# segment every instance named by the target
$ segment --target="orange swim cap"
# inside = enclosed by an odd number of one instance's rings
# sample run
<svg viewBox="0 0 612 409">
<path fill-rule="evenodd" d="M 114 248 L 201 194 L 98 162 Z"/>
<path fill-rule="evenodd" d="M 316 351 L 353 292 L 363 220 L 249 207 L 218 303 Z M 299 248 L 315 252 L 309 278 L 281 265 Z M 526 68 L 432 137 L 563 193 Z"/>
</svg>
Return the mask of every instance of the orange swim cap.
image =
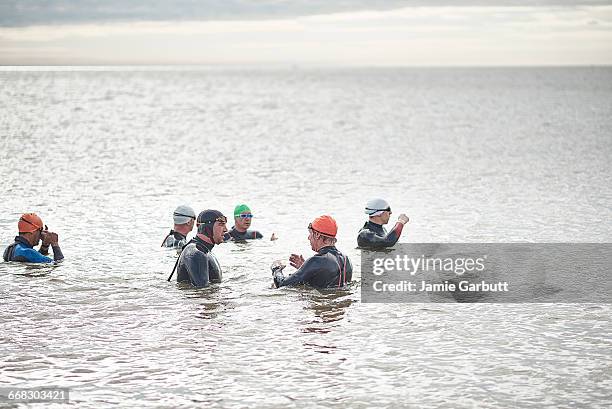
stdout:
<svg viewBox="0 0 612 409">
<path fill-rule="evenodd" d="M 31 233 L 43 228 L 44 224 L 41 218 L 34 213 L 26 213 L 21 216 L 18 223 L 18 229 L 19 233 Z"/>
<path fill-rule="evenodd" d="M 331 216 L 327 215 L 323 215 L 316 218 L 309 226 L 309 228 L 317 232 L 330 237 L 335 237 L 337 233 L 337 225 L 335 220 Z"/>
</svg>

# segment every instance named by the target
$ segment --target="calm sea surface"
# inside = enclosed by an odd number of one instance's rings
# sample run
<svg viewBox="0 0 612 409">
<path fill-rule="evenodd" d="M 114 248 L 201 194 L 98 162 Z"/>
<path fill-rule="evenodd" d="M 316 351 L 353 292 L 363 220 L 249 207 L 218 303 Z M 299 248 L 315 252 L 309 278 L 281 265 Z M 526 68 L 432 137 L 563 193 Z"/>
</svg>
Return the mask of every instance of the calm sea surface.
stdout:
<svg viewBox="0 0 612 409">
<path fill-rule="evenodd" d="M 73 407 L 98 409 L 115 403 L 125 407 L 399 407 L 609 407 L 612 403 L 612 306 L 589 304 L 362 304 L 358 280 L 349 291 L 328 294 L 306 289 L 271 290 L 270 263 L 295 251 L 310 256 L 306 226 L 317 215 L 330 212 L 339 222 L 339 248 L 351 256 L 359 278 L 360 258 L 354 237 L 364 220 L 363 205 L 372 195 L 388 198 L 395 216 L 404 211 L 411 217 L 401 242 L 612 242 L 612 68 L 442 69 L 134 69 L 4 69 L 0 74 L 0 251 L 12 241 L 20 213 L 35 210 L 58 235 L 66 260 L 58 266 L 29 266 L 0 263 L 0 387 L 69 386 Z M 158 247 L 170 227 L 173 208 L 185 202 L 196 209 L 217 208 L 228 214 L 240 201 L 250 205 L 256 217 L 252 226 L 280 240 L 218 245 L 215 251 L 225 273 L 222 284 L 197 290 L 166 282 L 176 255 Z"/>
</svg>

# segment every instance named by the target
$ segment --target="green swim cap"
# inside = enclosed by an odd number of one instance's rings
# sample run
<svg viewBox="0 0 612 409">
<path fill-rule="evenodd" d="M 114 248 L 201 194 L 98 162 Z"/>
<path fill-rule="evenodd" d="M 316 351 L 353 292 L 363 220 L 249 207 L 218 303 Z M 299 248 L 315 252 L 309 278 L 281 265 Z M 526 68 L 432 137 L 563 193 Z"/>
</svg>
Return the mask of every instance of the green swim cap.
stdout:
<svg viewBox="0 0 612 409">
<path fill-rule="evenodd" d="M 241 214 L 245 212 L 251 213 L 251 209 L 245 204 L 239 204 L 241 205 L 237 205 L 234 210 L 234 217 L 239 217 L 240 215 Z"/>
</svg>

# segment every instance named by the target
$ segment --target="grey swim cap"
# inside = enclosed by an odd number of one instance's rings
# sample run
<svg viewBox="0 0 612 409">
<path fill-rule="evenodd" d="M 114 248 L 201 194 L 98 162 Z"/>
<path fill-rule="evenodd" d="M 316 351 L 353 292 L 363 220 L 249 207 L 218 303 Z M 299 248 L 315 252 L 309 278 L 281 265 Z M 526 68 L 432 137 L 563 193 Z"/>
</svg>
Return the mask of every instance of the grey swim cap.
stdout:
<svg viewBox="0 0 612 409">
<path fill-rule="evenodd" d="M 191 219 L 195 219 L 196 217 L 194 210 L 190 207 L 186 205 L 179 205 L 175 210 L 173 214 L 174 223 L 179 225 L 182 224 L 187 224 Z"/>
<path fill-rule="evenodd" d="M 369 215 L 370 217 L 377 216 L 381 215 L 384 211 L 390 211 L 390 205 L 384 199 L 376 198 L 377 199 L 372 199 L 368 201 L 365 207 L 365 213 Z"/>
</svg>

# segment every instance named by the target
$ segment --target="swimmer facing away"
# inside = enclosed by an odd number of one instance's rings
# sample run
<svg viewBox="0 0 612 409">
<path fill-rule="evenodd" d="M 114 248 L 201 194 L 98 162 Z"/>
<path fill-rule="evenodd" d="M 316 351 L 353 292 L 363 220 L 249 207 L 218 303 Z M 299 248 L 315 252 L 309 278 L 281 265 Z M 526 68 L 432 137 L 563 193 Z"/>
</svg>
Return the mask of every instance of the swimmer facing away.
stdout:
<svg viewBox="0 0 612 409">
<path fill-rule="evenodd" d="M 11 261 L 37 263 L 48 263 L 61 261 L 64 257 L 58 243 L 58 234 L 50 231 L 39 216 L 34 213 L 26 213 L 21 216 L 18 222 L 18 236 L 15 237 L 14 242 L 7 247 L 4 252 L 3 257 L 4 261 Z M 49 246 L 51 246 L 53 251 L 53 260 L 48 255 Z M 38 251 L 34 249 L 42 239 L 42 243 Z"/>
<path fill-rule="evenodd" d="M 399 239 L 404 226 L 410 219 L 404 214 L 400 214 L 397 222 L 391 231 L 387 233 L 386 229 L 382 226 L 388 223 L 392 212 L 389 204 L 384 199 L 373 199 L 367 202 L 365 209 L 365 213 L 369 215 L 369 219 L 360 230 L 357 237 L 358 246 L 367 249 L 379 249 L 394 246 Z"/>
<path fill-rule="evenodd" d="M 327 214 L 316 218 L 308 227 L 309 234 L 308 238 L 312 250 L 317 253 L 306 261 L 301 255 L 293 254 L 289 258 L 290 264 L 298 270 L 288 277 L 284 276 L 282 270 L 287 266 L 281 261 L 275 261 L 271 267 L 275 287 L 292 286 L 302 284 L 307 284 L 318 289 L 331 288 L 339 288 L 344 286 L 352 280 L 352 265 L 348 257 L 340 252 L 335 246 L 336 242 L 337 225 L 334 219 Z"/>
<path fill-rule="evenodd" d="M 179 250 L 187 243 L 187 236 L 193 229 L 196 217 L 194 210 L 190 207 L 186 205 L 180 205 L 174 210 L 173 215 L 174 226 L 165 238 L 161 246 L 167 248 L 173 248 Z"/>
</svg>

